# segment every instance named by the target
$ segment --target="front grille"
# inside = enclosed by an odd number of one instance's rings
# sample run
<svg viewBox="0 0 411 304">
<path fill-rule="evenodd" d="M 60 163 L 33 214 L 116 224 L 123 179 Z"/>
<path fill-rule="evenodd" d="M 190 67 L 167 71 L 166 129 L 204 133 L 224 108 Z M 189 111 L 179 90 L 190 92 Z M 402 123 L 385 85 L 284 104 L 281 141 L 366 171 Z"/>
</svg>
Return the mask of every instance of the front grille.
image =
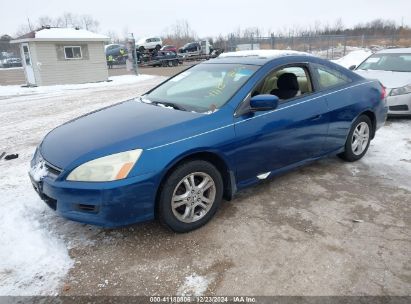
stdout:
<svg viewBox="0 0 411 304">
<path fill-rule="evenodd" d="M 389 110 L 392 111 L 408 111 L 409 109 L 408 105 L 396 105 L 394 106 L 389 106 Z"/>
<path fill-rule="evenodd" d="M 50 174 L 54 175 L 56 178 L 62 171 L 62 170 L 54 166 L 47 162 L 45 162 L 45 166 Z"/>
</svg>

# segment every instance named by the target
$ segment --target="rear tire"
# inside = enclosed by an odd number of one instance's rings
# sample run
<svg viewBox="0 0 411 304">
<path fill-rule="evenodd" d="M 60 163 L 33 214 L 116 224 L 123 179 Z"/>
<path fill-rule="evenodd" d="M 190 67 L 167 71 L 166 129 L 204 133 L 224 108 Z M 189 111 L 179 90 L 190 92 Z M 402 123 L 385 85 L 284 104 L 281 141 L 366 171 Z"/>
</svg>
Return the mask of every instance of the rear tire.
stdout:
<svg viewBox="0 0 411 304">
<path fill-rule="evenodd" d="M 345 151 L 341 153 L 337 156 L 347 161 L 352 162 L 356 161 L 362 158 L 366 153 L 369 147 L 371 139 L 372 129 L 372 125 L 371 121 L 369 117 L 365 115 L 360 115 L 354 122 L 349 133 L 345 145 Z"/>
<path fill-rule="evenodd" d="M 182 233 L 194 230 L 204 225 L 213 217 L 222 201 L 223 193 L 223 181 L 220 172 L 211 163 L 200 160 L 196 160 L 184 163 L 176 168 L 170 175 L 162 186 L 162 189 L 159 197 L 158 206 L 158 213 L 160 222 L 165 226 L 176 232 Z"/>
</svg>

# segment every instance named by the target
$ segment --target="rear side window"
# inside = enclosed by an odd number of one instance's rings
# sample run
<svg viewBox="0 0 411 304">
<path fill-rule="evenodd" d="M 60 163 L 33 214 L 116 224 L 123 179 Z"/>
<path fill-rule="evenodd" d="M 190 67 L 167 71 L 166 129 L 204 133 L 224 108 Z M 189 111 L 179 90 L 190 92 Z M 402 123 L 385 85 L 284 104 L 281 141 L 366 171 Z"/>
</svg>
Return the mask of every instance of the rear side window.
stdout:
<svg viewBox="0 0 411 304">
<path fill-rule="evenodd" d="M 318 65 L 314 67 L 315 73 L 317 77 L 319 88 L 320 90 L 324 90 L 349 83 L 353 81 L 350 78 L 336 70 L 323 66 L 318 66 Z"/>
</svg>

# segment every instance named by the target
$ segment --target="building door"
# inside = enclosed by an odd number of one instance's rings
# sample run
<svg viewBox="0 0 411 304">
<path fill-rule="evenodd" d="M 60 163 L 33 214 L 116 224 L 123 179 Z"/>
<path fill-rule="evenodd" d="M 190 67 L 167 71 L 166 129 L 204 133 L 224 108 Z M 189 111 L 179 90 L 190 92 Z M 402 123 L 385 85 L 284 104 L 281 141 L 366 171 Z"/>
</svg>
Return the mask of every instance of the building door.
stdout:
<svg viewBox="0 0 411 304">
<path fill-rule="evenodd" d="M 28 43 L 22 43 L 21 48 L 22 57 L 23 61 L 23 65 L 25 72 L 27 83 L 30 85 L 36 85 L 35 77 L 34 73 L 30 51 Z"/>
</svg>

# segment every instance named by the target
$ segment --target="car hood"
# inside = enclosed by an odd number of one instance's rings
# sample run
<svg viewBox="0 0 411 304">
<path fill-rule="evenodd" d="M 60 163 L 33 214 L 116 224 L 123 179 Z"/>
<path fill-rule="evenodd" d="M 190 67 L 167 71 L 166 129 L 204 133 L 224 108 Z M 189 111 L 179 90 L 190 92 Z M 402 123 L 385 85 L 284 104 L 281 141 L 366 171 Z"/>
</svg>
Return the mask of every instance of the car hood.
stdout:
<svg viewBox="0 0 411 304">
<path fill-rule="evenodd" d="M 130 100 L 92 112 L 70 121 L 56 128 L 46 135 L 40 147 L 40 151 L 44 159 L 56 167 L 64 169 L 71 164 L 77 162 L 81 159 L 82 162 L 99 157 L 132 149 L 152 147 L 175 139 L 182 135 L 188 136 L 193 128 L 186 125 L 194 119 L 209 116 L 203 114 L 176 110 L 142 103 L 135 100 Z"/>
<path fill-rule="evenodd" d="M 377 79 L 387 88 L 396 88 L 405 86 L 411 83 L 411 73 L 407 72 L 380 71 L 378 70 L 355 70 L 356 73 L 365 78 L 370 79 Z"/>
</svg>

